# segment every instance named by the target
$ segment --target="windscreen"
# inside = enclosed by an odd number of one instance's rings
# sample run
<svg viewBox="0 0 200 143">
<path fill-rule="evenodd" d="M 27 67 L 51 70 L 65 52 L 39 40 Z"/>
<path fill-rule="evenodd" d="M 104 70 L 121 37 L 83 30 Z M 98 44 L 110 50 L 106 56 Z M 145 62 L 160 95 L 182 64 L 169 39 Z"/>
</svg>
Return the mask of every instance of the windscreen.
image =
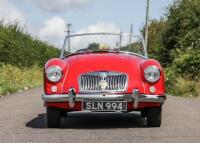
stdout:
<svg viewBox="0 0 200 143">
<path fill-rule="evenodd" d="M 78 35 L 67 38 L 67 40 L 64 47 L 65 47 L 65 51 L 67 51 L 71 53 L 82 52 L 88 52 L 107 51 L 121 51 L 130 52 L 142 55 L 143 56 L 145 56 L 144 45 L 143 41 L 141 37 L 132 36 L 119 34 L 120 35 L 115 34 L 117 35 L 96 34 L 98 35 L 84 35 L 78 36 Z"/>
</svg>

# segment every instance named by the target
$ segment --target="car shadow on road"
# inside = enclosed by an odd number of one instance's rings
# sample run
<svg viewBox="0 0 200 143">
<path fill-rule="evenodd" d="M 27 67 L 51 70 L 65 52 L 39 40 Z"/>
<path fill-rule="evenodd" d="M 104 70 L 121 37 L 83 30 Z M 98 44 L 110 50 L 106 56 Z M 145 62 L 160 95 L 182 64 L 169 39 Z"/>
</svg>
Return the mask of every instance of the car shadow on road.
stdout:
<svg viewBox="0 0 200 143">
<path fill-rule="evenodd" d="M 62 129 L 102 129 L 125 128 L 147 128 L 146 121 L 144 118 L 141 118 L 139 113 L 71 113 L 66 117 L 62 118 L 61 130 Z M 39 114 L 38 117 L 35 118 L 28 122 L 27 121 L 26 127 L 33 128 L 46 128 L 45 121 L 45 114 Z"/>
</svg>

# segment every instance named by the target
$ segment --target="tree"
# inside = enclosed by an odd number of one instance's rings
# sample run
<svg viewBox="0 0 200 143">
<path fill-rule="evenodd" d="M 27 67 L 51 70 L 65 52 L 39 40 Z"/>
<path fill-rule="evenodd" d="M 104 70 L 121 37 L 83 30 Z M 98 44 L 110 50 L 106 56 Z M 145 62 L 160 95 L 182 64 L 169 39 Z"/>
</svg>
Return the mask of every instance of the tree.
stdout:
<svg viewBox="0 0 200 143">
<path fill-rule="evenodd" d="M 158 60 L 163 64 L 161 65 L 166 65 L 167 61 L 168 62 L 165 57 L 166 57 L 166 52 L 163 51 L 167 50 L 163 45 L 162 41 L 162 37 L 164 30 L 166 27 L 166 20 L 163 19 L 163 18 L 160 20 L 152 20 L 150 23 L 149 28 L 148 45 L 147 51 L 148 49 L 149 58 L 157 59 Z"/>
</svg>

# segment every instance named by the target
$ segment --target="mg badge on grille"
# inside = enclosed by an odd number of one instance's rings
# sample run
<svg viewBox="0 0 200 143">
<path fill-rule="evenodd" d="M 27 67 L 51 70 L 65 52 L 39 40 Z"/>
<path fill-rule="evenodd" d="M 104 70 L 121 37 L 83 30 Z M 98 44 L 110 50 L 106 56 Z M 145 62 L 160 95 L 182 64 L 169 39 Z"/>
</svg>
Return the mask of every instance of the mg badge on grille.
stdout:
<svg viewBox="0 0 200 143">
<path fill-rule="evenodd" d="M 99 82 L 99 86 L 100 86 L 102 90 L 105 90 L 108 85 L 108 84 L 106 80 L 102 80 Z"/>
<path fill-rule="evenodd" d="M 101 73 L 100 78 L 101 76 L 101 82 L 100 80 L 99 85 L 103 91 L 104 90 L 105 90 L 108 85 L 107 80 L 106 82 L 107 74 L 105 73 Z"/>
</svg>

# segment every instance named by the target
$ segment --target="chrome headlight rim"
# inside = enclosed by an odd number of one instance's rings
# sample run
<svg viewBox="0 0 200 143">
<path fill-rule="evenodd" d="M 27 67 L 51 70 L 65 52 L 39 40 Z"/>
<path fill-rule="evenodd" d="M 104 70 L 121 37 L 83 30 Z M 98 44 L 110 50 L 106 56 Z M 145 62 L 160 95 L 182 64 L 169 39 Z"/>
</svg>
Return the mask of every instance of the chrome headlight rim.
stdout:
<svg viewBox="0 0 200 143">
<path fill-rule="evenodd" d="M 161 74 L 160 70 L 157 66 L 153 65 L 146 67 L 144 71 L 144 77 L 146 81 L 152 84 L 157 83 L 155 82 L 159 81 Z M 152 73 L 154 74 L 149 76 L 150 73 Z"/>
<path fill-rule="evenodd" d="M 62 72 L 62 68 L 60 66 L 54 65 L 49 67 L 48 67 L 45 73 L 46 74 L 46 78 L 51 82 L 56 83 L 60 81 L 62 77 L 63 73 Z M 56 75 L 51 75 L 54 73 L 55 74 L 56 72 Z"/>
</svg>

